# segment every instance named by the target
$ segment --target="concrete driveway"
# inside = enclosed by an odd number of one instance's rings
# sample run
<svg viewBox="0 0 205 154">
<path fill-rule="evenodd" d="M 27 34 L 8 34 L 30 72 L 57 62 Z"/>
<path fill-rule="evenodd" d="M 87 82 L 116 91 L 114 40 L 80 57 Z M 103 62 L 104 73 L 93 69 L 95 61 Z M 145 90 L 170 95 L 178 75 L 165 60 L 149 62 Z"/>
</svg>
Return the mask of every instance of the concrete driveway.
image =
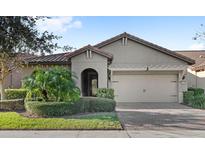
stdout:
<svg viewBox="0 0 205 154">
<path fill-rule="evenodd" d="M 117 105 L 117 109 L 116 109 L 119 117 L 123 125 L 126 130 L 205 130 L 205 110 L 194 109 L 178 103 L 118 103 Z"/>
</svg>

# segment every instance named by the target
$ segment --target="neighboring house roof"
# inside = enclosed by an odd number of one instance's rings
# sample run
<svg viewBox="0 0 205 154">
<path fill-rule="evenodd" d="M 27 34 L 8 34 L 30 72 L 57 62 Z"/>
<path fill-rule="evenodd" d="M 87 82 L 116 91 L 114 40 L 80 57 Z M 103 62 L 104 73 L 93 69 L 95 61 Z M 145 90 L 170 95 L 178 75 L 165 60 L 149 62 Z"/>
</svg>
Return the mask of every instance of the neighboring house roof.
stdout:
<svg viewBox="0 0 205 154">
<path fill-rule="evenodd" d="M 15 60 L 10 59 L 8 60 L 6 65 L 8 66 L 10 72 L 13 68 L 16 68 L 16 63 L 13 62 L 15 61 L 22 62 L 26 60 L 24 59 L 32 58 L 36 57 L 36 55 L 27 53 L 16 53 L 16 55 Z M 0 74 L 1 72 L 1 67 L 0 69 Z"/>
<path fill-rule="evenodd" d="M 125 32 L 121 34 L 109 39 L 95 45 L 94 46 L 94 47 L 101 48 L 112 43 L 117 41 L 121 39 L 126 37 L 131 40 L 133 41 L 141 44 L 154 49 L 169 55 L 176 58 L 184 61 L 188 63 L 189 64 L 193 64 L 195 63 L 194 60 L 187 57 L 179 54 L 170 50 L 157 45 L 150 42 L 146 41 L 142 39 L 132 35 Z"/>
<path fill-rule="evenodd" d="M 90 45 L 88 45 L 86 46 L 81 48 L 77 50 L 75 50 L 75 51 L 68 54 L 66 54 L 67 59 L 68 58 L 71 58 L 80 54 L 87 51 L 88 50 L 89 50 L 98 54 L 107 58 L 111 60 L 112 59 L 112 55 L 102 50 L 97 48 Z"/>
<path fill-rule="evenodd" d="M 178 53 L 187 57 L 191 58 L 195 60 L 195 64 L 193 65 L 192 66 L 192 70 L 198 71 L 204 69 L 205 69 L 205 50 L 184 50 L 180 51 L 175 51 Z"/>
<path fill-rule="evenodd" d="M 24 60 L 30 64 L 70 64 L 70 60 L 64 55 L 69 55 L 70 52 L 66 52 L 68 53 L 51 54 L 52 55 L 39 56 L 32 58 L 26 58 L 28 59 Z"/>
</svg>

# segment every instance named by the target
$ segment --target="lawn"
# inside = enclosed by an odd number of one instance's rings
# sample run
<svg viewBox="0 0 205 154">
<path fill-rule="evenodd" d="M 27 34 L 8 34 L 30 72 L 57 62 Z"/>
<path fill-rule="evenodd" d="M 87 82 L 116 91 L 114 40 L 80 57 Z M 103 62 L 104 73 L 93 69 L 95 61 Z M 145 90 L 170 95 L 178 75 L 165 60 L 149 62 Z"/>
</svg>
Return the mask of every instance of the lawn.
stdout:
<svg viewBox="0 0 205 154">
<path fill-rule="evenodd" d="M 21 130 L 23 129 L 27 130 L 44 129 L 78 129 L 76 130 L 85 129 L 106 129 L 110 130 L 115 129 L 122 129 L 121 125 L 115 112 L 108 113 L 104 113 L 92 114 L 78 116 L 66 117 L 66 116 L 58 118 L 31 118 L 25 117 L 18 113 L 14 112 L 0 112 L 0 129 L 17 129 Z"/>
</svg>

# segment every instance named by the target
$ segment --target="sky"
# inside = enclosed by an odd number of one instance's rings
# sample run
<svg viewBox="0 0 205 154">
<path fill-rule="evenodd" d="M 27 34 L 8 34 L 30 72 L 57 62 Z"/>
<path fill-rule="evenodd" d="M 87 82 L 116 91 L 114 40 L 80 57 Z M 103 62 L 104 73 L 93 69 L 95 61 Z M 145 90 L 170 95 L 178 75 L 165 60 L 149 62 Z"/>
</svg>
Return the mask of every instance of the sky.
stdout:
<svg viewBox="0 0 205 154">
<path fill-rule="evenodd" d="M 137 16 L 127 17 L 125 16 L 121 17 L 117 16 L 117 17 L 108 16 L 104 17 L 100 16 L 75 16 L 71 17 L 65 16 L 61 16 L 57 17 L 53 17 L 44 21 L 40 21 L 38 24 L 39 29 L 42 31 L 47 30 L 63 37 L 58 41 L 59 45 L 68 45 L 72 46 L 76 48 L 80 48 L 84 46 L 89 44 L 93 45 L 100 42 L 115 36 L 121 33 L 126 32 L 151 42 L 171 50 L 188 50 L 197 49 L 195 50 L 205 49 L 205 41 L 200 41 L 192 40 L 196 33 L 205 30 L 200 25 L 205 23 L 205 17 L 167 17 L 159 17 Z M 56 53 L 60 51 L 56 51 Z"/>
</svg>

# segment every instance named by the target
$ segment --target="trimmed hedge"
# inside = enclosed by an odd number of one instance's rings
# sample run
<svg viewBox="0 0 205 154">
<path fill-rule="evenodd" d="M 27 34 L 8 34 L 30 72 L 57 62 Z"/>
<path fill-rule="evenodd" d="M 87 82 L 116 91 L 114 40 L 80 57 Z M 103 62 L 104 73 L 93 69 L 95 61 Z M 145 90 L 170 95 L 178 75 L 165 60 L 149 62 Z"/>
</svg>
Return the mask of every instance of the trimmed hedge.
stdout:
<svg viewBox="0 0 205 154">
<path fill-rule="evenodd" d="M 194 92 L 192 91 L 186 91 L 184 92 L 183 93 L 183 99 L 185 104 L 190 105 L 191 105 L 194 100 Z"/>
<path fill-rule="evenodd" d="M 25 103 L 25 107 L 27 111 L 28 112 L 35 115 L 42 116 L 59 116 L 66 115 L 69 111 L 69 103 L 65 102 L 47 102 L 33 101 L 29 101 Z"/>
<path fill-rule="evenodd" d="M 115 110 L 116 102 L 114 100 L 106 98 L 90 97 L 83 97 L 78 100 L 78 101 L 74 103 L 79 109 L 80 106 L 80 112 L 111 112 Z"/>
<path fill-rule="evenodd" d="M 204 89 L 200 88 L 190 88 L 192 87 L 188 88 L 188 91 L 193 91 L 195 96 L 204 94 Z"/>
<path fill-rule="evenodd" d="M 205 109 L 205 96 L 204 94 L 194 93 L 194 91 L 190 90 L 192 91 L 187 91 L 183 93 L 184 103 L 194 108 Z"/>
<path fill-rule="evenodd" d="M 27 94 L 27 90 L 25 89 L 5 89 L 5 93 L 6 99 L 25 99 L 25 98 Z"/>
<path fill-rule="evenodd" d="M 14 99 L 12 100 L 0 100 L 0 109 L 3 110 L 15 111 L 16 110 L 24 110 L 25 109 L 24 106 L 24 100 L 22 99 Z"/>
<path fill-rule="evenodd" d="M 198 95 L 196 96 L 195 96 L 194 100 L 191 105 L 191 106 L 195 108 L 204 109 L 205 107 L 205 95 Z"/>
<path fill-rule="evenodd" d="M 79 113 L 94 112 L 111 112 L 115 110 L 115 106 L 116 104 L 114 100 L 110 99 L 93 97 L 82 97 L 77 101 L 73 103 L 67 102 L 48 102 L 32 101 L 28 101 L 25 103 L 25 107 L 28 112 L 35 115 L 42 116 L 57 116 L 70 115 Z"/>
<path fill-rule="evenodd" d="M 96 96 L 102 98 L 114 99 L 114 89 L 106 88 L 100 88 L 96 90 L 98 91 L 97 92 Z"/>
</svg>

